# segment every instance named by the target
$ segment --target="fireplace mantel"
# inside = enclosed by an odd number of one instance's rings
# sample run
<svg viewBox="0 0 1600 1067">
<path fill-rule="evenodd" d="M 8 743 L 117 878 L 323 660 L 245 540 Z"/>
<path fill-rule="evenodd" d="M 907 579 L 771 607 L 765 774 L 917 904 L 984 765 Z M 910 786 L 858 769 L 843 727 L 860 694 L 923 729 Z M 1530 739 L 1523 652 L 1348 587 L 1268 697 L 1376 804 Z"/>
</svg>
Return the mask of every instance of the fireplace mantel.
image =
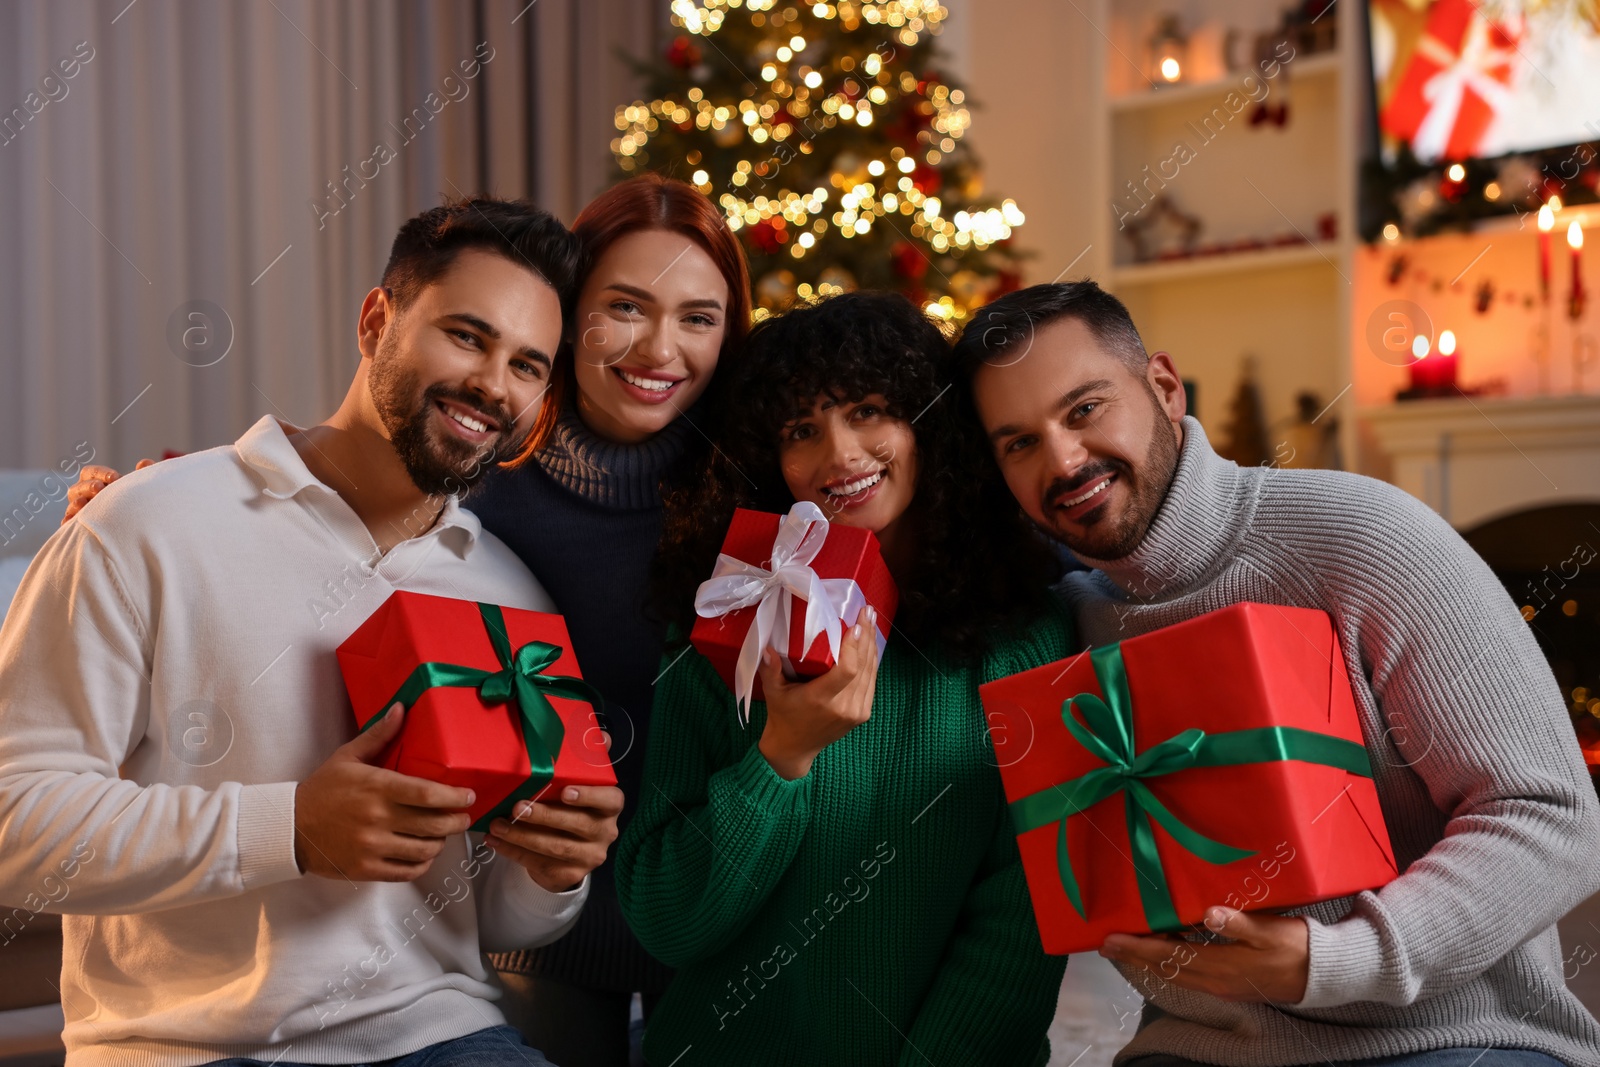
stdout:
<svg viewBox="0 0 1600 1067">
<path fill-rule="evenodd" d="M 1458 529 L 1469 529 L 1491 519 L 1537 507 L 1559 503 L 1600 502 L 1600 396 L 1576 395 L 1555 397 L 1466 397 L 1412 401 L 1361 411 L 1360 416 L 1392 463 L 1392 482 L 1430 505 Z"/>
</svg>

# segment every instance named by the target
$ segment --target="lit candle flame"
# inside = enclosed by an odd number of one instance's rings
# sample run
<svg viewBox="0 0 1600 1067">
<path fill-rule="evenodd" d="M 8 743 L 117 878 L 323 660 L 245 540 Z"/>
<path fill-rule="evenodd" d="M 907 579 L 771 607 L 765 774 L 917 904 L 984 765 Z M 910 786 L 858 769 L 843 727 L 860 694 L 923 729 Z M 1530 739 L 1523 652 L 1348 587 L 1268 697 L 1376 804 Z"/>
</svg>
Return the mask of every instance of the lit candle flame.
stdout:
<svg viewBox="0 0 1600 1067">
<path fill-rule="evenodd" d="M 1578 221 L 1574 220 L 1569 226 L 1567 234 L 1567 242 L 1572 249 L 1576 250 L 1583 248 L 1583 234 L 1582 229 Z"/>
<path fill-rule="evenodd" d="M 1440 333 L 1438 347 L 1440 355 L 1448 356 L 1454 354 L 1456 347 L 1456 340 L 1453 331 L 1447 329 Z"/>
<path fill-rule="evenodd" d="M 1540 207 L 1537 216 L 1537 224 L 1540 231 L 1544 232 L 1548 232 L 1552 230 L 1554 225 L 1554 213 L 1549 203 Z"/>
<path fill-rule="evenodd" d="M 1177 81 L 1181 72 L 1180 64 L 1176 58 L 1170 56 L 1163 59 L 1160 64 L 1160 72 L 1163 78 L 1170 82 Z"/>
<path fill-rule="evenodd" d="M 1424 358 L 1428 355 L 1430 346 L 1430 340 L 1427 336 L 1419 334 L 1413 339 L 1412 350 L 1414 358 L 1419 360 Z"/>
</svg>

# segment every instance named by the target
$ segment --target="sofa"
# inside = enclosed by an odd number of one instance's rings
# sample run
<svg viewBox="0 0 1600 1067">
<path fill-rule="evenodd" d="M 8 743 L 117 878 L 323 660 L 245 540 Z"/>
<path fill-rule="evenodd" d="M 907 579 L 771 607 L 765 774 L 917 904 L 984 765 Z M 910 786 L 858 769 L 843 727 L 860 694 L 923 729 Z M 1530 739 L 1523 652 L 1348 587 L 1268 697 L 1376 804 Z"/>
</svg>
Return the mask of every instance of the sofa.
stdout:
<svg viewBox="0 0 1600 1067">
<path fill-rule="evenodd" d="M 4 900 L 0 902 L 0 1067 L 43 1067 L 62 1064 L 65 1055 L 60 1040 L 63 1019 L 58 992 L 62 956 L 60 919 L 44 912 L 31 916 L 25 908 L 15 912 L 22 901 Z M 0 472 L 0 619 L 8 612 L 14 594 L 33 556 L 59 525 L 66 506 L 64 481 L 46 470 L 4 470 Z"/>
</svg>

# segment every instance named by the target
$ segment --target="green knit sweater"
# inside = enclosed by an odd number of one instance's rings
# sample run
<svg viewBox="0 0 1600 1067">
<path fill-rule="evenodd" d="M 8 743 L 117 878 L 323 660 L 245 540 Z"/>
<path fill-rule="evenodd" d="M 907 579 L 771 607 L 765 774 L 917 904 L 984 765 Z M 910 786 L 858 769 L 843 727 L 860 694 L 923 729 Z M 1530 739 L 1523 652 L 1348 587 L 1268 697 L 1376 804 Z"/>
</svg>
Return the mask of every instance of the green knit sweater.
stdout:
<svg viewBox="0 0 1600 1067">
<path fill-rule="evenodd" d="M 640 805 L 617 850 L 617 883 L 624 916 L 650 953 L 680 970 L 646 1027 L 645 1056 L 651 1067 L 740 1064 L 921 1065 L 992 1067 L 1046 1063 L 1047 1035 L 1067 959 L 1043 954 L 976 687 L 982 683 L 1058 659 L 1071 647 L 1068 616 L 1051 608 L 1016 639 L 997 646 L 978 667 L 932 661 L 896 634 L 889 640 L 880 667 L 871 719 L 821 752 L 807 777 L 788 782 L 774 772 L 756 747 L 767 715 L 763 702 L 753 703 L 748 729 L 739 726 L 731 693 L 702 656 L 691 650 L 667 666 L 657 688 Z"/>
</svg>

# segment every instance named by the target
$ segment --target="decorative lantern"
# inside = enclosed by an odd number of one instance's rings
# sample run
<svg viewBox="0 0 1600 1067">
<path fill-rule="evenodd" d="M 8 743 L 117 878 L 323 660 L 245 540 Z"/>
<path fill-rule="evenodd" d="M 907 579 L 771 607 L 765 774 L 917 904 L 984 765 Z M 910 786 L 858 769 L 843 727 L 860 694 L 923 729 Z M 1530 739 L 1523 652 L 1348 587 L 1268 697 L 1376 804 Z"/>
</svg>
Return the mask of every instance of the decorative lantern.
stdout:
<svg viewBox="0 0 1600 1067">
<path fill-rule="evenodd" d="M 1156 29 L 1149 42 L 1150 56 L 1150 79 L 1158 86 L 1180 83 L 1186 75 L 1188 56 L 1188 39 L 1180 30 L 1177 15 L 1166 14 L 1161 17 Z"/>
</svg>

